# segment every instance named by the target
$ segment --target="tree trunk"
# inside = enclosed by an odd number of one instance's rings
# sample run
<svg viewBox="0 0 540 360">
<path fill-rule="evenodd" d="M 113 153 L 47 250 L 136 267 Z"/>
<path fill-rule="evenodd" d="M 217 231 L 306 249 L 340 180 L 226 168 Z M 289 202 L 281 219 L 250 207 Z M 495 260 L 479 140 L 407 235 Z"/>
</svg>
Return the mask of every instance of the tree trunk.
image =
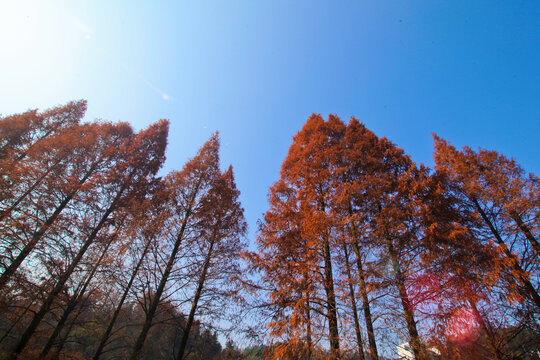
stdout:
<svg viewBox="0 0 540 360">
<path fill-rule="evenodd" d="M 197 307 L 204 285 L 208 268 L 209 268 L 212 252 L 215 241 L 215 237 L 211 242 L 209 248 L 198 283 L 196 291 L 194 298 L 181 340 L 179 352 L 176 358 L 178 360 L 182 360 L 187 343 L 192 324 L 193 324 L 195 314 Z"/>
<path fill-rule="evenodd" d="M 476 209 L 490 229 L 492 233 L 503 250 L 504 254 L 510 259 L 512 266 L 517 273 L 518 277 L 533 300 L 538 308 L 540 308 L 540 296 L 534 287 L 530 282 L 525 275 L 525 271 L 521 267 L 516 257 L 510 251 L 500 235 L 476 199 L 472 199 Z"/>
<path fill-rule="evenodd" d="M 79 310 L 77 314 L 75 314 L 74 319 L 69 325 L 65 335 L 61 337 L 58 346 L 50 357 L 50 359 L 57 360 L 61 360 L 60 355 L 70 334 L 73 327 L 75 323 L 75 320 L 80 316 L 82 312 L 82 308 L 79 308 Z"/>
<path fill-rule="evenodd" d="M 328 233 L 321 234 L 324 263 L 324 287 L 327 299 L 327 314 L 329 325 L 329 336 L 331 356 L 331 360 L 337 360 L 341 359 L 340 351 L 339 338 L 337 315 L 337 310 L 334 285 L 329 237 Z M 322 197 L 319 200 L 319 211 L 324 212 L 326 211 L 326 206 Z"/>
<path fill-rule="evenodd" d="M 180 248 L 180 246 L 184 238 L 184 233 L 193 211 L 194 203 L 203 180 L 202 175 L 198 180 L 196 185 L 191 195 L 182 223 L 181 228 L 177 236 L 173 249 L 166 266 L 165 270 L 156 290 L 153 300 L 151 300 L 149 309 L 146 315 L 144 324 L 136 341 L 132 352 L 129 358 L 131 360 L 137 360 L 144 344 L 147 335 L 152 325 L 152 321 L 156 311 L 167 281 L 175 262 L 177 254 Z"/>
<path fill-rule="evenodd" d="M 414 311 L 406 290 L 405 283 L 405 279 L 398 260 L 397 255 L 390 240 L 387 240 L 388 249 L 392 261 L 393 267 L 396 272 L 396 277 L 395 279 L 398 287 L 399 293 L 403 308 L 408 331 L 410 336 L 410 342 L 416 360 L 424 360 L 426 359 L 423 347 L 421 343 L 414 318 Z"/>
<path fill-rule="evenodd" d="M 328 314 L 331 355 L 332 360 L 337 360 L 341 358 L 340 353 L 339 338 L 337 316 L 337 311 L 333 278 L 331 256 L 328 235 L 324 233 L 323 238 L 323 245 L 324 267 L 325 277 L 324 286 L 327 297 L 327 308 Z"/>
<path fill-rule="evenodd" d="M 307 307 L 306 312 L 306 340 L 308 349 L 307 350 L 307 360 L 311 360 L 312 356 L 312 337 L 310 307 L 310 300 L 309 289 L 307 292 L 306 299 L 307 297 L 306 304 Z"/>
<path fill-rule="evenodd" d="M 100 161 L 94 163 L 87 173 L 85 175 L 79 182 L 75 188 L 67 195 L 54 212 L 45 222 L 33 236 L 31 240 L 26 244 L 19 254 L 0 276 L 0 290 L 3 289 L 6 284 L 24 260 L 30 253 L 32 251 L 48 229 L 51 226 L 79 189 L 84 183 L 93 173 Z"/>
<path fill-rule="evenodd" d="M 128 186 L 124 184 L 109 207 L 102 216 L 99 223 L 89 236 L 67 269 L 60 277 L 57 283 L 42 305 L 39 311 L 34 316 L 32 320 L 20 339 L 12 353 L 5 358 L 9 360 L 15 360 L 24 349 L 43 318 L 49 310 L 56 297 L 62 290 L 81 259 L 84 255 L 89 247 L 94 241 L 102 227 L 104 226 L 109 216 L 116 208 L 123 193 Z"/>
<path fill-rule="evenodd" d="M 498 348 L 493 341 L 492 334 L 490 334 L 483 318 L 477 308 L 476 305 L 475 301 L 471 300 L 469 300 L 469 302 L 474 312 L 478 317 L 480 321 L 481 330 L 486 338 L 486 341 L 490 347 L 492 351 L 492 354 L 496 360 L 504 360 L 504 356 Z"/>
<path fill-rule="evenodd" d="M 359 283 L 359 288 L 362 296 L 364 316 L 366 324 L 366 329 L 367 329 L 371 360 L 379 360 L 378 355 L 372 319 L 370 306 L 363 268 L 358 236 L 358 233 L 354 221 L 351 221 L 351 227 L 354 243 L 353 243 L 356 259 L 356 263 L 358 271 Z M 349 214 L 352 215 L 352 208 L 349 206 Z"/>
<path fill-rule="evenodd" d="M 71 313 L 76 307 L 80 302 L 86 292 L 89 285 L 107 252 L 110 246 L 115 239 L 118 233 L 114 233 L 111 237 L 97 262 L 96 262 L 87 278 L 84 283 L 81 289 L 74 294 L 69 300 L 65 309 L 53 332 L 49 338 L 45 346 L 41 352 L 38 358 L 43 360 L 54 344 L 55 339 L 60 333 L 64 326 L 68 318 Z"/>
<path fill-rule="evenodd" d="M 122 307 L 127 297 L 140 268 L 149 249 L 152 241 L 152 237 L 149 237 L 142 254 L 138 261 L 134 270 L 118 304 L 116 308 L 105 332 L 102 337 L 93 357 L 93 360 L 98 360 L 100 357 L 113 329 L 115 323 L 120 313 Z"/>
<path fill-rule="evenodd" d="M 349 294 L 351 302 L 353 312 L 353 316 L 358 348 L 359 356 L 360 360 L 364 360 L 365 358 L 363 347 L 363 342 L 360 327 L 355 295 L 354 287 L 352 282 L 351 269 L 349 261 L 349 255 L 347 249 L 347 244 L 343 244 L 345 258 L 345 262 L 348 279 L 347 282 L 348 282 Z"/>
<path fill-rule="evenodd" d="M 183 239 L 184 232 L 191 214 L 191 206 L 186 213 L 179 234 L 178 234 L 170 257 L 167 263 L 165 270 L 155 293 L 154 297 L 151 301 L 150 306 L 140 333 L 136 341 L 131 355 L 129 359 L 134 360 L 138 359 L 141 350 L 149 330 L 152 324 L 152 321 L 169 276 L 171 272 Z"/>
<path fill-rule="evenodd" d="M 539 257 L 540 255 L 540 245 L 528 227 L 523 221 L 520 216 L 517 212 L 512 210 L 510 214 L 520 229 L 524 234 L 531 244 L 538 255 Z"/>
<path fill-rule="evenodd" d="M 0 344 L 8 337 L 13 329 L 15 329 L 18 324 L 25 316 L 30 310 L 34 304 L 36 300 L 35 298 L 34 300 L 30 302 L 25 306 L 24 310 L 20 312 L 16 319 L 13 321 L 11 325 L 2 336 L 0 339 Z"/>
<path fill-rule="evenodd" d="M 78 304 L 81 297 L 79 295 L 81 294 L 74 294 L 69 300 L 65 309 L 53 332 L 49 338 L 45 346 L 38 356 L 38 359 L 45 359 L 47 355 L 53 346 L 56 339 L 60 333 L 66 323 L 68 318 L 72 311 L 76 309 L 77 304 Z"/>
</svg>

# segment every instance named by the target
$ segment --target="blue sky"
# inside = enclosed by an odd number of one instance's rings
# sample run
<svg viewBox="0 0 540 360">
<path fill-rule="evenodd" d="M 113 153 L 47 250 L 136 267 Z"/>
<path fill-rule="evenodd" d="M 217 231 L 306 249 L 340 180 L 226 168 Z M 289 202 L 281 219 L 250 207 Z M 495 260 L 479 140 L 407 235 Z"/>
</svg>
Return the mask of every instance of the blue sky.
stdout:
<svg viewBox="0 0 540 360">
<path fill-rule="evenodd" d="M 138 130 L 163 117 L 171 120 L 166 170 L 179 169 L 216 129 L 222 136 L 222 166 L 233 165 L 250 229 L 250 239 L 253 243 L 257 220 L 266 209 L 267 189 L 276 179 L 292 138 L 311 113 L 337 113 L 344 121 L 354 114 L 379 136 L 387 136 L 419 162 L 432 165 L 432 131 L 456 145 L 489 148 L 515 158 L 529 172 L 540 173 L 538 136 L 540 128 L 540 2 L 534 1 L 313 1 L 52 1 L 4 0 L 0 4 L 0 113 L 6 115 L 32 108 L 43 109 L 75 99 L 88 99 L 87 119 L 127 120 Z"/>
</svg>

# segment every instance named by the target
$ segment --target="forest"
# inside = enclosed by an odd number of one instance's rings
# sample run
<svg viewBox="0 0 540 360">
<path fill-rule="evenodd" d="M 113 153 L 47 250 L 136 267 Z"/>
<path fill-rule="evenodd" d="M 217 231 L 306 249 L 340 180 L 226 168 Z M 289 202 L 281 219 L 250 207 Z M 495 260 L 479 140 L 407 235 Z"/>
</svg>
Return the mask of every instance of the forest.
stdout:
<svg viewBox="0 0 540 360">
<path fill-rule="evenodd" d="M 492 150 L 453 147 L 450 142 L 434 133 L 434 169 L 417 163 L 392 141 L 376 135 L 355 117 L 346 122 L 336 116 L 311 115 L 293 138 L 278 178 L 268 191 L 268 208 L 258 223 L 256 239 L 248 239 L 247 225 L 232 166 L 221 167 L 219 133 L 215 133 L 181 169 L 162 174 L 168 140 L 169 120 L 160 120 L 137 132 L 128 122 L 83 121 L 87 103 L 82 100 L 42 111 L 33 110 L 0 118 L 0 359 L 215 359 L 358 359 L 362 360 L 405 359 L 540 359 L 540 185 L 538 177 L 525 171 L 515 160 Z"/>
</svg>

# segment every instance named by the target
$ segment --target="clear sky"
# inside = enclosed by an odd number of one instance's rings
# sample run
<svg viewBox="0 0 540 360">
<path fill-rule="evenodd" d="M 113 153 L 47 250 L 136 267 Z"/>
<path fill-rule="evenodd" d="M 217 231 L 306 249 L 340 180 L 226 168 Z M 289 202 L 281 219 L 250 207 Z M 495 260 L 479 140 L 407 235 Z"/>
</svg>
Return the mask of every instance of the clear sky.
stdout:
<svg viewBox="0 0 540 360">
<path fill-rule="evenodd" d="M 540 1 L 453 0 L 344 1 L 234 1 L 57 1 L 0 0 L 0 113 L 6 115 L 32 108 L 46 108 L 80 98 L 88 99 L 87 119 L 127 120 L 138 130 L 163 117 L 171 120 L 166 170 L 179 169 L 216 129 L 222 136 L 222 166 L 233 164 L 253 243 L 257 220 L 266 209 L 267 188 L 278 178 L 280 165 L 286 155 L 291 139 L 311 113 L 335 113 L 345 120 L 354 115 L 378 135 L 388 137 L 419 162 L 432 165 L 432 131 L 456 145 L 493 149 L 516 159 L 527 170 L 540 174 Z"/>
</svg>

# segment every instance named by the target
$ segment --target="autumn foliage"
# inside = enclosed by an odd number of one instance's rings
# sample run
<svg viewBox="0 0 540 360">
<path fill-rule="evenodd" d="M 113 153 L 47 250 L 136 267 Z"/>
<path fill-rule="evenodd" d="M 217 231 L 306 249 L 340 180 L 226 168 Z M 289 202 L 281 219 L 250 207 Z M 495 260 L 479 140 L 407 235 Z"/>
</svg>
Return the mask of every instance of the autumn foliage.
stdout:
<svg viewBox="0 0 540 360">
<path fill-rule="evenodd" d="M 185 358 L 185 353 L 206 358 L 221 354 L 215 333 L 202 323 L 225 315 L 223 304 L 235 290 L 232 278 L 238 278 L 238 261 L 246 228 L 231 166 L 225 172 L 219 169 L 219 137 L 215 134 L 182 169 L 161 177 L 157 175 L 165 160 L 169 121 L 163 119 L 136 133 L 128 123 L 81 122 L 87 106 L 84 100 L 42 112 L 34 110 L 0 119 L 0 263 L 3 270 L 0 276 L 0 290 L 2 309 L 0 356 L 5 359 L 50 358 Z"/>
<path fill-rule="evenodd" d="M 165 159 L 169 122 L 163 119 L 138 132 L 128 124 L 103 121 L 82 122 L 87 102 L 77 101 L 42 112 L 34 110 L 0 119 L 0 358 L 5 359 L 375 359 L 395 358 L 396 348 L 417 359 L 538 359 L 540 331 L 539 179 L 533 174 L 527 174 L 515 161 L 493 151 L 456 147 L 434 134 L 434 169 L 418 164 L 387 138 L 380 138 L 354 117 L 347 124 L 336 116 L 312 115 L 293 138 L 278 179 L 269 189 L 267 210 L 259 223 L 255 248 L 248 252 L 245 237 L 247 228 L 232 167 L 221 170 L 217 132 L 179 169 L 160 175 Z M 217 332 L 233 325 L 258 343 L 241 351 L 230 340 L 222 350 Z"/>
<path fill-rule="evenodd" d="M 534 352 L 534 341 L 517 349 L 512 339 L 519 336 L 529 341 L 538 337 L 540 306 L 538 299 L 538 229 L 539 199 L 538 180 L 533 174 L 526 176 L 517 163 L 493 151 L 457 150 L 435 135 L 435 170 L 416 164 L 388 139 L 377 137 L 354 117 L 346 124 L 333 114 L 327 120 L 313 114 L 294 138 L 282 167 L 279 180 L 269 189 L 269 208 L 260 224 L 257 252 L 246 254 L 252 272 L 260 275 L 250 285 L 264 297 L 257 304 L 268 321 L 269 335 L 280 343 L 273 352 L 273 359 L 296 358 L 288 353 L 302 353 L 301 358 L 345 358 L 376 359 L 404 342 L 413 358 L 502 359 Z M 475 347 L 482 350 L 472 358 L 471 349 Z"/>
</svg>

